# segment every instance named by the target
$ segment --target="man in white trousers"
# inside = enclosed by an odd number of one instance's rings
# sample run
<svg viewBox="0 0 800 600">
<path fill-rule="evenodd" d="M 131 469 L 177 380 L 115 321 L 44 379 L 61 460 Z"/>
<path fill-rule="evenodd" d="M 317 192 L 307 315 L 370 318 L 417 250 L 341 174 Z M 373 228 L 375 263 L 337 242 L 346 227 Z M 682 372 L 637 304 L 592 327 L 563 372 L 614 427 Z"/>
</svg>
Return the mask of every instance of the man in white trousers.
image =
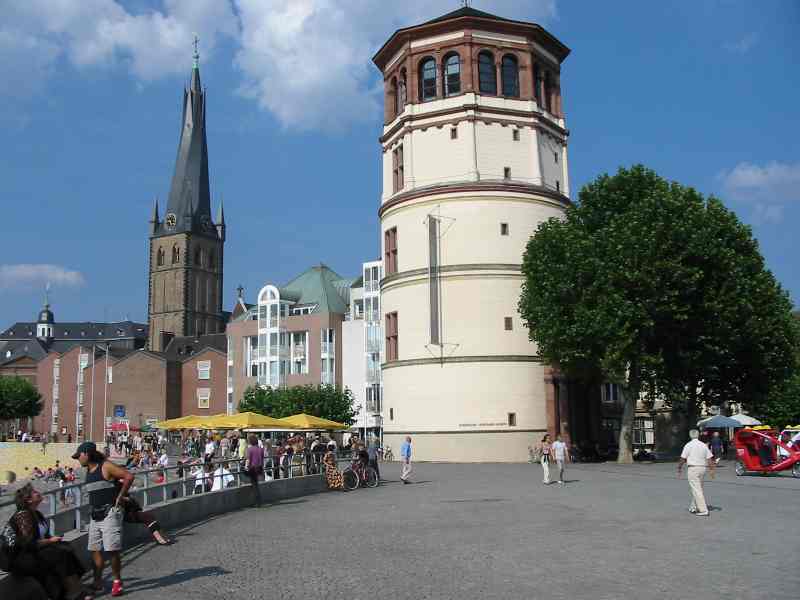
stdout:
<svg viewBox="0 0 800 600">
<path fill-rule="evenodd" d="M 692 496 L 689 512 L 697 516 L 709 516 L 709 510 L 704 496 L 703 485 L 703 479 L 708 468 L 713 479 L 716 464 L 712 453 L 708 446 L 699 440 L 699 430 L 693 429 L 689 432 L 690 440 L 683 448 L 677 469 L 678 475 L 680 477 L 683 465 L 687 464 L 687 478 Z"/>
<path fill-rule="evenodd" d="M 401 447 L 400 453 L 402 466 L 401 479 L 404 484 L 410 483 L 409 478 L 412 471 L 411 461 L 412 451 L 411 438 L 410 436 L 406 436 L 405 440 Z"/>
</svg>

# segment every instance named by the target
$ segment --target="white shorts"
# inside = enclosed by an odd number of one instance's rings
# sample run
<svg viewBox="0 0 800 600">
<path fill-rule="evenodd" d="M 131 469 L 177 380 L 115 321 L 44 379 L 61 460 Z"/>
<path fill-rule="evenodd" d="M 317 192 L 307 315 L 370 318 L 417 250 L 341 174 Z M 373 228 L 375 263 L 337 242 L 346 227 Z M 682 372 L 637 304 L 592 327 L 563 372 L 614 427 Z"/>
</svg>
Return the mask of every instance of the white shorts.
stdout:
<svg viewBox="0 0 800 600">
<path fill-rule="evenodd" d="M 116 507 L 112 507 L 103 521 L 96 521 L 90 518 L 88 533 L 88 551 L 99 551 L 104 550 L 108 552 L 118 551 L 122 550 L 122 532 L 124 512 L 122 508 Z"/>
</svg>

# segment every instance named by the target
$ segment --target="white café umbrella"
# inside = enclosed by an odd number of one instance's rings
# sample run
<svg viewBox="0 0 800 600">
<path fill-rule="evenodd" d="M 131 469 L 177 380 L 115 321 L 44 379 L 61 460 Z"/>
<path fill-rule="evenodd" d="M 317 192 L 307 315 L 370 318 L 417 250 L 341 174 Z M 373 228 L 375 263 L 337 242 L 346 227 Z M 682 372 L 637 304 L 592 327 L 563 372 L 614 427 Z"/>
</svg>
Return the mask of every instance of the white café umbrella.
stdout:
<svg viewBox="0 0 800 600">
<path fill-rule="evenodd" d="M 697 426 L 703 429 L 721 428 L 739 428 L 743 425 L 738 421 L 722 415 L 717 415 L 709 418 L 698 421 Z"/>
<path fill-rule="evenodd" d="M 731 416 L 730 418 L 735 420 L 745 426 L 749 426 L 762 425 L 761 421 L 743 413 L 739 413 Z"/>
</svg>

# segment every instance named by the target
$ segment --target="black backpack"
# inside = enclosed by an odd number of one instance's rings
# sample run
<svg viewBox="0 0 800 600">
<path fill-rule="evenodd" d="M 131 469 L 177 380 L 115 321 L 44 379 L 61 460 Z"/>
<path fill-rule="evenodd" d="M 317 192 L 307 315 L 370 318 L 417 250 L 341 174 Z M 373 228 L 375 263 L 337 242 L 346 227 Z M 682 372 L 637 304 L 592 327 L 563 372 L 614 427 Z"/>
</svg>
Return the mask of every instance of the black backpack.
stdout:
<svg viewBox="0 0 800 600">
<path fill-rule="evenodd" d="M 0 531 L 0 570 L 10 573 L 11 564 L 19 549 L 17 531 L 10 519 Z"/>
</svg>

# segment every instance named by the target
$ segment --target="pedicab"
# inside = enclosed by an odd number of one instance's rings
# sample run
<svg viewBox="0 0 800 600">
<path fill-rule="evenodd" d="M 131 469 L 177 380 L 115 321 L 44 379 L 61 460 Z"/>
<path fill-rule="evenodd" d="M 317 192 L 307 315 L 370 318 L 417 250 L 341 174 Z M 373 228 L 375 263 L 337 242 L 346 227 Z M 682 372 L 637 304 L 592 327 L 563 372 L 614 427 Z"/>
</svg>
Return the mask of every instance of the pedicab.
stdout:
<svg viewBox="0 0 800 600">
<path fill-rule="evenodd" d="M 800 449 L 789 446 L 780 441 L 776 430 L 767 426 L 749 427 L 737 430 L 734 436 L 737 456 L 735 471 L 737 476 L 742 476 L 749 472 L 770 473 L 791 470 L 793 477 L 800 478 Z M 779 446 L 783 451 L 780 455 L 777 451 Z"/>
</svg>

